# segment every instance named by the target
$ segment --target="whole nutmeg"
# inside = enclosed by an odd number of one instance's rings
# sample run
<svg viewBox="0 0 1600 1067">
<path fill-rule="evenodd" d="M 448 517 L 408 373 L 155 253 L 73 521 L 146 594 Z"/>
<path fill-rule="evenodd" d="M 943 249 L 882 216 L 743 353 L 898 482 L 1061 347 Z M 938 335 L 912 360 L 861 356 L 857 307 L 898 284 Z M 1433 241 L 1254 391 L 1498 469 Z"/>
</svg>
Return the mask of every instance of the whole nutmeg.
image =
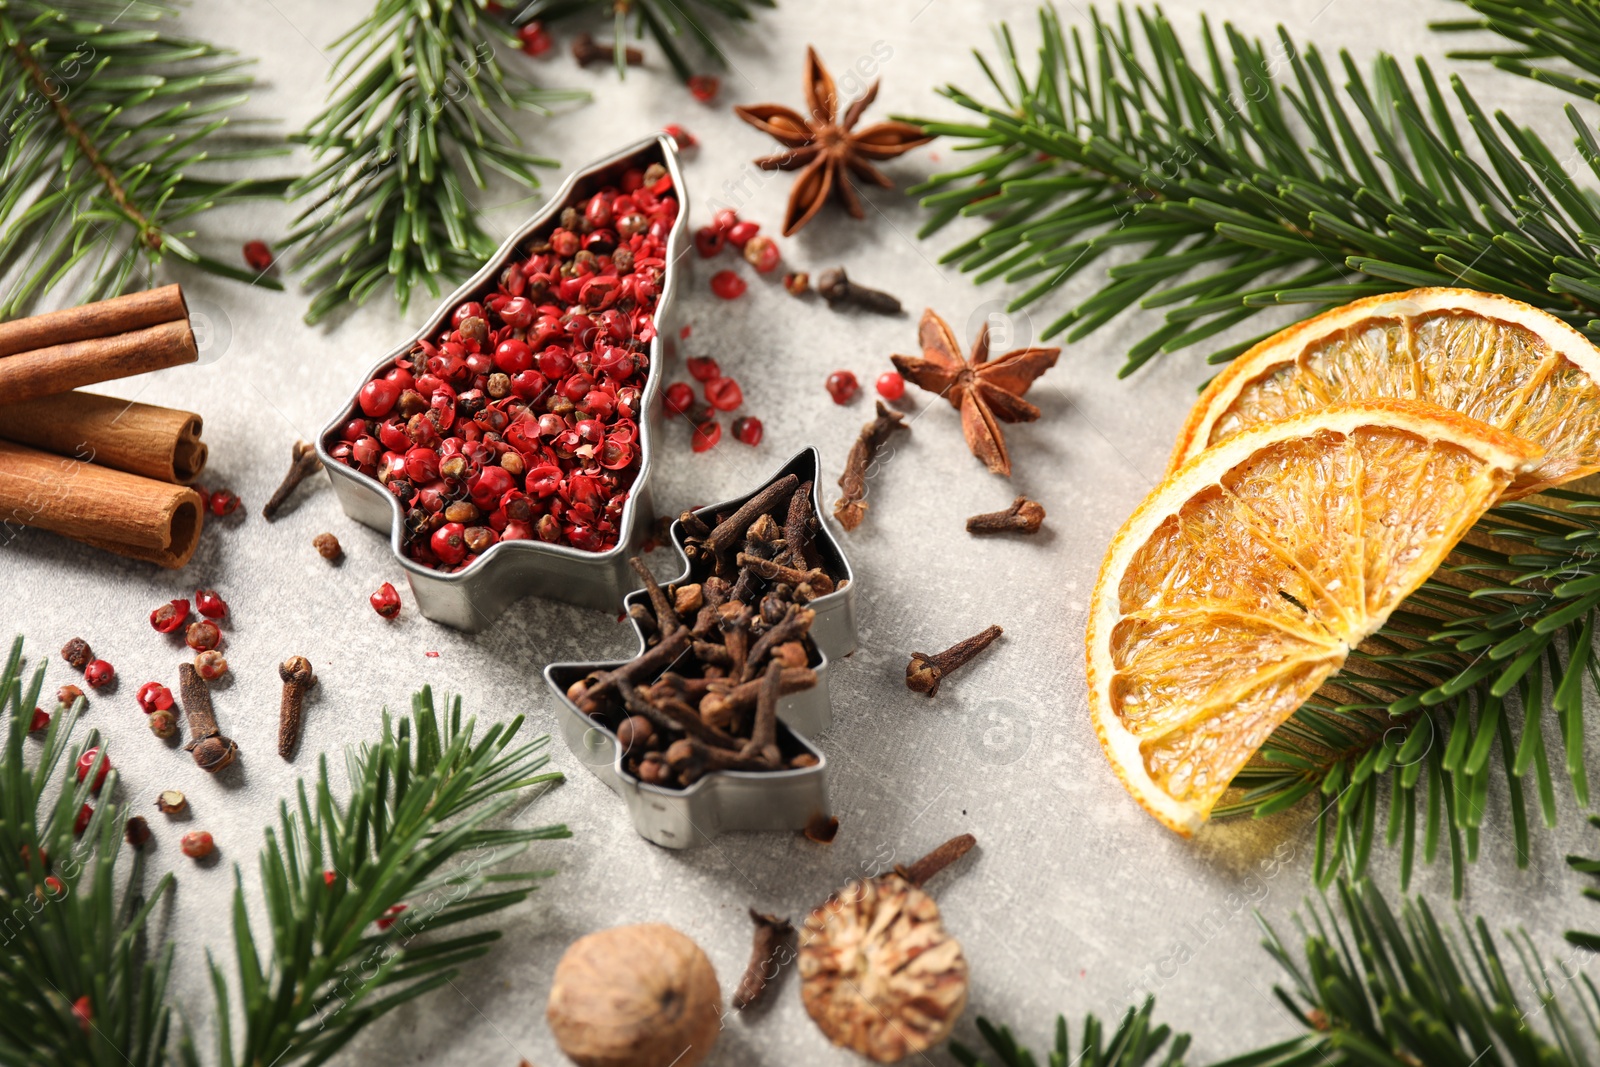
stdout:
<svg viewBox="0 0 1600 1067">
<path fill-rule="evenodd" d="M 638 924 L 599 931 L 573 942 L 556 967 L 546 1019 L 562 1051 L 580 1067 L 694 1067 L 707 1057 L 721 1029 L 720 991 L 711 961 L 691 939 L 671 927 L 659 924 Z"/>
</svg>

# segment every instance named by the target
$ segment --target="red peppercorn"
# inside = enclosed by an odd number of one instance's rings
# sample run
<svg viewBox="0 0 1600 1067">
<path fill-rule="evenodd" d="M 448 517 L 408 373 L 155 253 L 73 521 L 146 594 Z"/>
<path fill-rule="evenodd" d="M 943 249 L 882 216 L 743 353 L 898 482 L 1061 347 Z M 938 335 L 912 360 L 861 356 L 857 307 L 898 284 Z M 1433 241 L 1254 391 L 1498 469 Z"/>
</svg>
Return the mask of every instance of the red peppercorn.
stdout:
<svg viewBox="0 0 1600 1067">
<path fill-rule="evenodd" d="M 726 377 L 719 377 L 707 381 L 704 388 L 707 401 L 713 408 L 722 411 L 732 411 L 738 408 L 743 402 L 742 390 L 736 380 Z"/>
<path fill-rule="evenodd" d="M 686 368 L 692 377 L 704 383 L 721 377 L 720 366 L 714 358 L 708 357 L 689 357 L 686 361 Z"/>
<path fill-rule="evenodd" d="M 846 404 L 855 396 L 859 389 L 859 383 L 854 373 L 847 370 L 842 370 L 831 373 L 826 380 L 826 387 L 836 404 Z"/>
<path fill-rule="evenodd" d="M 729 269 L 718 272 L 712 276 L 710 283 L 713 293 L 724 300 L 733 300 L 743 295 L 747 287 L 747 283 L 738 275 Z"/>
<path fill-rule="evenodd" d="M 221 489 L 211 492 L 208 502 L 208 506 L 213 515 L 220 517 L 228 515 L 235 511 L 240 505 L 240 498 L 229 490 Z"/>
<path fill-rule="evenodd" d="M 73 831 L 75 836 L 81 836 L 87 828 L 95 810 L 89 804 L 82 804 L 74 822 Z"/>
<path fill-rule="evenodd" d="M 86 665 L 84 673 L 86 682 L 92 688 L 98 689 L 109 683 L 114 676 L 114 669 L 110 663 L 102 659 L 97 659 Z"/>
<path fill-rule="evenodd" d="M 696 100 L 703 103 L 708 103 L 716 97 L 720 89 L 720 79 L 714 76 L 701 74 L 691 76 L 687 81 L 687 85 L 691 93 Z"/>
<path fill-rule="evenodd" d="M 273 264 L 274 258 L 270 248 L 266 242 L 259 240 L 251 240 L 243 245 L 243 257 L 248 266 L 253 270 L 260 272 L 268 271 Z"/>
<path fill-rule="evenodd" d="M 205 831 L 191 831 L 183 835 L 180 841 L 180 848 L 185 855 L 195 859 L 202 859 L 212 854 L 215 849 L 214 839 L 211 834 Z"/>
<path fill-rule="evenodd" d="M 220 631 L 216 624 L 208 620 L 203 619 L 190 624 L 187 628 L 185 635 L 185 643 L 191 648 L 197 651 L 207 651 L 217 648 L 221 641 Z"/>
<path fill-rule="evenodd" d="M 735 420 L 732 428 L 735 436 L 741 443 L 753 447 L 759 445 L 764 435 L 764 427 L 759 419 L 751 416 L 745 416 Z"/>
<path fill-rule="evenodd" d="M 885 399 L 893 401 L 901 398 L 905 391 L 905 383 L 902 375 L 894 371 L 890 371 L 878 376 L 875 385 L 876 391 Z"/>
<path fill-rule="evenodd" d="M 144 713 L 149 714 L 157 710 L 164 710 L 171 709 L 174 705 L 174 698 L 169 688 L 155 681 L 150 681 L 142 685 L 138 691 L 136 697 L 137 702 Z"/>
<path fill-rule="evenodd" d="M 517 34 L 522 51 L 531 56 L 537 57 L 547 54 L 552 48 L 554 44 L 553 38 L 540 22 L 533 21 L 518 27 Z"/>
<path fill-rule="evenodd" d="M 740 221 L 734 209 L 720 209 L 713 217 L 712 226 L 725 235 Z"/>
<path fill-rule="evenodd" d="M 727 237 L 724 232 L 708 225 L 695 231 L 694 238 L 694 244 L 697 251 L 702 258 L 711 258 L 721 252 L 726 245 Z"/>
<path fill-rule="evenodd" d="M 28 730 L 29 733 L 35 733 L 47 728 L 51 720 L 51 716 L 42 709 L 36 707 L 31 718 Z"/>
<path fill-rule="evenodd" d="M 196 609 L 203 616 L 213 619 L 223 617 L 228 614 L 228 605 L 214 590 L 204 589 L 196 591 L 195 598 Z"/>
<path fill-rule="evenodd" d="M 683 414 L 693 405 L 695 398 L 693 389 L 688 383 L 676 382 L 667 387 L 663 395 L 663 407 L 666 414 L 674 416 Z"/>
<path fill-rule="evenodd" d="M 777 244 L 768 237 L 758 236 L 751 239 L 744 249 L 744 258 L 761 274 L 771 273 L 780 265 L 781 257 Z"/>
<path fill-rule="evenodd" d="M 189 617 L 190 609 L 188 599 L 175 599 L 151 611 L 150 621 L 153 628 L 162 633 L 171 633 L 184 626 Z"/>
<path fill-rule="evenodd" d="M 692 438 L 692 450 L 697 453 L 708 451 L 716 445 L 720 440 L 722 430 L 719 422 L 714 418 L 709 418 L 695 426 Z"/>
<path fill-rule="evenodd" d="M 430 542 L 434 554 L 444 563 L 448 565 L 459 563 L 466 556 L 467 548 L 464 537 L 464 525 L 458 522 L 448 522 L 433 532 Z"/>
<path fill-rule="evenodd" d="M 380 930 L 387 930 L 391 928 L 399 915 L 409 908 L 407 904 L 397 904 L 387 908 L 383 916 L 376 920 L 376 924 Z"/>
<path fill-rule="evenodd" d="M 452 314 L 451 324 L 453 329 L 459 330 L 464 322 L 470 318 L 483 318 L 485 314 L 483 305 L 476 301 L 467 301 L 456 307 Z"/>
<path fill-rule="evenodd" d="M 679 124 L 668 124 L 662 131 L 674 139 L 681 151 L 697 147 L 699 142 L 689 131 Z"/>
<path fill-rule="evenodd" d="M 53 895 L 58 895 L 64 891 L 63 883 L 52 875 L 45 878 L 45 885 L 48 891 Z M 78 1000 L 85 1004 L 85 1010 L 87 1010 L 87 997 L 83 997 Z"/>
<path fill-rule="evenodd" d="M 228 671 L 228 664 L 221 652 L 213 649 L 199 652 L 194 659 L 194 667 L 197 674 L 207 682 L 216 680 Z"/>
<path fill-rule="evenodd" d="M 87 778 L 100 753 L 100 748 L 96 746 L 85 750 L 79 758 L 76 764 L 77 781 L 81 783 Z M 101 761 L 100 766 L 91 785 L 91 791 L 98 793 L 102 787 L 105 778 L 112 766 L 108 758 Z"/>
<path fill-rule="evenodd" d="M 323 875 L 325 886 L 331 887 L 337 880 L 337 873 L 333 870 L 324 870 Z"/>
<path fill-rule="evenodd" d="M 401 600 L 395 588 L 391 583 L 386 582 L 368 598 L 374 610 L 385 619 L 393 619 L 399 615 L 401 608 Z"/>
<path fill-rule="evenodd" d="M 92 1018 L 92 1008 L 89 996 L 81 996 L 75 1000 L 72 1011 L 81 1029 L 86 1033 L 90 1030 Z M 59 892 L 61 887 L 57 880 L 54 890 Z"/>
<path fill-rule="evenodd" d="M 372 418 L 380 418 L 387 416 L 399 398 L 402 390 L 397 382 L 384 378 L 369 381 L 363 385 L 358 396 L 359 404 L 364 414 Z"/>
<path fill-rule="evenodd" d="M 748 221 L 740 221 L 731 226 L 727 233 L 727 242 L 740 249 L 744 249 L 751 239 L 756 236 L 760 229 L 759 224 Z"/>
</svg>

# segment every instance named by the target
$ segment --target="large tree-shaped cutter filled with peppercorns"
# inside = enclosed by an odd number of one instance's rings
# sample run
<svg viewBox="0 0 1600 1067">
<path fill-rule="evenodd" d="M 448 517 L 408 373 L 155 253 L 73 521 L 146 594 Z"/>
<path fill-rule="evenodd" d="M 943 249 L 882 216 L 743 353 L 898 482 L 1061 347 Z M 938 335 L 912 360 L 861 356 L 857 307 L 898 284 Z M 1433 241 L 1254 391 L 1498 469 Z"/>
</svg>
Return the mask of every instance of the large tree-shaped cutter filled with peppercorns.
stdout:
<svg viewBox="0 0 1600 1067">
<path fill-rule="evenodd" d="M 535 594 L 586 606 L 609 607 L 635 582 L 627 562 L 649 531 L 651 446 L 659 421 L 659 368 L 671 330 L 661 324 L 670 308 L 689 209 L 671 139 L 663 134 L 637 143 L 570 176 L 550 205 L 505 243 L 485 267 L 444 303 L 427 327 L 380 360 L 318 439 L 317 448 L 347 515 L 388 534 L 424 617 L 468 631 L 482 630 L 520 596 Z"/>
</svg>

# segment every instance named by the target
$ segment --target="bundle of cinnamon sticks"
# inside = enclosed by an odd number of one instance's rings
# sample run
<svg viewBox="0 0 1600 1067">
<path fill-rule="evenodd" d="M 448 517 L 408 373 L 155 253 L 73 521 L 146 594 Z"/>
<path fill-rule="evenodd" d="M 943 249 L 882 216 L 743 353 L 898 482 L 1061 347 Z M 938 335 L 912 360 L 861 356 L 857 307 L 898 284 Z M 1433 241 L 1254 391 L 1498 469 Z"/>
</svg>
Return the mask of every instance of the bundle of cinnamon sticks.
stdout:
<svg viewBox="0 0 1600 1067">
<path fill-rule="evenodd" d="M 0 525 L 43 528 L 111 552 L 173 568 L 184 566 L 197 546 L 205 508 L 202 496 L 185 484 L 199 477 L 207 457 L 199 415 L 80 391 L 78 387 L 197 361 L 198 351 L 180 286 L 173 285 L 0 325 Z"/>
</svg>

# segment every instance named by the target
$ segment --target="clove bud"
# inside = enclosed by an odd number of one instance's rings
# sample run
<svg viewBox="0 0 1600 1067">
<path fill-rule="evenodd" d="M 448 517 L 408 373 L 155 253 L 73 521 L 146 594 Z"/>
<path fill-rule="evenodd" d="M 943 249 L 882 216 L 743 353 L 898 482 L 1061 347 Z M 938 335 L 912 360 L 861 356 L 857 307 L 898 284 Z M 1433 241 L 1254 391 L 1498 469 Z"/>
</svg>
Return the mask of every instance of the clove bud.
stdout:
<svg viewBox="0 0 1600 1067">
<path fill-rule="evenodd" d="M 296 488 L 310 475 L 322 469 L 322 463 L 314 448 L 303 441 L 296 441 L 291 450 L 291 467 L 278 487 L 263 506 L 262 515 L 266 521 L 271 522 Z"/>
<path fill-rule="evenodd" d="M 215 773 L 235 762 L 238 746 L 230 739 L 220 733 L 212 706 L 207 685 L 190 663 L 179 664 L 179 677 L 182 706 L 187 717 L 191 740 L 184 749 L 191 752 L 197 765 L 208 773 Z"/>
<path fill-rule="evenodd" d="M 891 412 L 880 400 L 876 406 L 876 418 L 864 425 L 848 456 L 846 466 L 838 481 L 842 493 L 833 506 L 834 516 L 847 532 L 855 530 L 863 520 L 868 506 L 865 501 L 867 472 L 877 452 L 893 432 L 907 428 L 901 412 Z"/>
<path fill-rule="evenodd" d="M 816 288 L 832 308 L 837 309 L 842 306 L 855 306 L 867 311 L 887 315 L 897 315 L 902 313 L 902 306 L 899 300 L 888 293 L 866 287 L 851 281 L 842 266 L 823 271 L 816 279 Z"/>
<path fill-rule="evenodd" d="M 574 40 L 571 49 L 574 58 L 580 67 L 588 67 L 590 64 L 612 62 L 616 54 L 616 46 L 612 43 L 597 41 L 590 33 L 582 33 Z M 637 48 L 629 46 L 624 49 L 624 58 L 627 66 L 643 66 L 643 53 Z"/>
<path fill-rule="evenodd" d="M 794 932 L 792 925 L 788 920 L 761 913 L 751 907 L 749 914 L 755 925 L 750 961 L 732 998 L 733 1008 L 742 1010 L 757 1002 L 763 995 L 785 960 L 793 955 L 784 951 Z"/>
<path fill-rule="evenodd" d="M 278 752 L 283 759 L 291 759 L 300 736 L 304 695 L 307 689 L 316 683 L 310 662 L 304 656 L 292 656 L 280 665 L 279 672 L 283 685 L 281 698 Z"/>
<path fill-rule="evenodd" d="M 1035 533 L 1040 529 L 1045 518 L 1045 509 L 1038 503 L 1019 495 L 1006 510 L 975 515 L 967 519 L 966 528 L 969 533 L 982 534 L 1006 532 Z"/>
<path fill-rule="evenodd" d="M 965 664 L 995 641 L 1003 632 L 1000 626 L 992 625 L 983 631 L 937 654 L 914 652 L 906 670 L 906 684 L 910 690 L 932 697 L 936 695 L 940 683 L 944 677 Z"/>
</svg>

